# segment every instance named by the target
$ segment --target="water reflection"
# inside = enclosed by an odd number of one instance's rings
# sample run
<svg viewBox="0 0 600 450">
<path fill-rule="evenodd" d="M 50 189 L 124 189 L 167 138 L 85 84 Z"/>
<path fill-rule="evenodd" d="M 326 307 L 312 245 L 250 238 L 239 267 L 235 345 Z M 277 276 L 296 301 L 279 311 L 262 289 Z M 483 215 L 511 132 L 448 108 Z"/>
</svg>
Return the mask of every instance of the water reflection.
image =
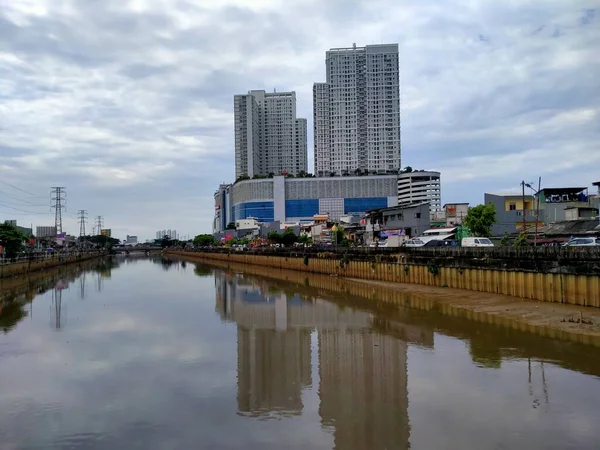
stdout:
<svg viewBox="0 0 600 450">
<path fill-rule="evenodd" d="M 35 274 L 0 283 L 0 339 L 0 382 L 11 389 L 0 389 L 0 444 L 15 448 L 157 448 L 334 449 L 342 450 L 429 448 L 594 448 L 600 401 L 600 358 L 597 349 L 447 315 L 433 307 L 425 310 L 397 306 L 416 298 L 396 298 L 394 293 L 330 277 L 277 271 L 241 266 L 219 267 L 173 261 L 122 257 Z"/>
<path fill-rule="evenodd" d="M 32 302 L 35 296 L 51 291 L 50 316 L 50 323 L 53 328 L 60 329 L 64 327 L 66 316 L 65 310 L 66 306 L 63 302 L 63 291 L 77 282 L 79 293 L 79 297 L 82 301 L 86 296 L 86 286 L 88 282 L 94 280 L 97 290 L 101 292 L 103 280 L 111 278 L 112 270 L 118 267 L 122 263 L 116 258 L 103 258 L 60 267 L 41 272 L 35 272 L 21 277 L 10 279 L 0 279 L 0 327 L 3 333 L 7 333 L 15 327 L 20 321 L 33 314 L 33 306 Z"/>
<path fill-rule="evenodd" d="M 312 337 L 316 336 L 320 402 L 319 411 L 322 426 L 333 432 L 336 449 L 373 449 L 408 448 L 409 432 L 407 380 L 407 340 L 412 339 L 420 344 L 433 345 L 433 332 L 389 321 L 383 327 L 374 314 L 354 309 L 340 310 L 337 305 L 309 295 L 297 293 L 288 286 L 279 288 L 275 282 L 256 279 L 235 272 L 215 272 L 216 296 L 216 309 L 223 320 L 235 322 L 237 326 L 238 366 L 238 409 L 240 413 L 255 417 L 300 414 L 302 410 L 302 390 L 312 386 L 311 365 Z M 376 322 L 381 332 L 373 330 Z"/>
</svg>

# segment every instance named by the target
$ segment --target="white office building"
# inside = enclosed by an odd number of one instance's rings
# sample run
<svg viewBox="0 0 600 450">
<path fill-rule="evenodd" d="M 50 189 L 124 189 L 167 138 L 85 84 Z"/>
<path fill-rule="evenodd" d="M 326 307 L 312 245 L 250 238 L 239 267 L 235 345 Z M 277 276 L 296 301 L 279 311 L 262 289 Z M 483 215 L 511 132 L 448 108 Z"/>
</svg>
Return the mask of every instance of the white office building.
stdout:
<svg viewBox="0 0 600 450">
<path fill-rule="evenodd" d="M 247 176 L 251 178 L 256 175 L 265 176 L 270 174 L 277 175 L 288 173 L 295 175 L 302 171 L 307 172 L 307 142 L 306 119 L 296 118 L 296 92 L 281 92 L 267 93 L 263 90 L 252 90 L 247 94 L 234 96 L 235 159 L 236 165 L 236 179 L 243 176 Z"/>
<path fill-rule="evenodd" d="M 430 212 L 441 211 L 441 197 L 440 172 L 418 170 L 416 171 L 400 173 L 398 177 L 398 206 L 406 206 L 416 203 L 430 202 Z"/>
<path fill-rule="evenodd" d="M 357 48 L 355 44 L 349 48 L 333 48 L 326 52 L 326 83 L 314 83 L 313 90 L 315 176 L 322 177 L 341 175 L 353 175 L 367 171 L 371 174 L 397 173 L 401 165 L 399 64 L 398 44 L 369 45 Z"/>
</svg>

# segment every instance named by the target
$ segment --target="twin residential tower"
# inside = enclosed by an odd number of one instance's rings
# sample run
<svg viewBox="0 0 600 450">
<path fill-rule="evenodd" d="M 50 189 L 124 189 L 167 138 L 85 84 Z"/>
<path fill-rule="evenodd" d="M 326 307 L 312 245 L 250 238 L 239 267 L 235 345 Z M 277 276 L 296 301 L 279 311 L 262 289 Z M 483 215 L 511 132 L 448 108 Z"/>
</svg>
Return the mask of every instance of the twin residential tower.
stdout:
<svg viewBox="0 0 600 450">
<path fill-rule="evenodd" d="M 326 51 L 326 82 L 313 84 L 314 172 L 317 177 L 397 174 L 401 164 L 399 62 L 397 43 L 362 47 L 336 48 Z M 236 178 L 288 174 L 296 175 L 307 172 L 307 120 L 296 117 L 296 92 L 267 93 L 261 90 L 254 90 L 234 97 Z"/>
</svg>

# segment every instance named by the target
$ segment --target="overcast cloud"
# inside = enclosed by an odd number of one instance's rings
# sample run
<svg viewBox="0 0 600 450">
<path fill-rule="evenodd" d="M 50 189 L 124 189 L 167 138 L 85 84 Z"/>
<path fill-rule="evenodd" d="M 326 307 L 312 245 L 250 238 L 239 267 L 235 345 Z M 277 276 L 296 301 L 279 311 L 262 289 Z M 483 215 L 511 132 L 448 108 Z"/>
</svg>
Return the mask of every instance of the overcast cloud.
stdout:
<svg viewBox="0 0 600 450">
<path fill-rule="evenodd" d="M 520 180 L 533 181 L 542 176 L 544 186 L 588 185 L 600 179 L 600 19 L 596 1 L 507 0 L 503 1 L 290 0 L 0 0 L 0 180 L 34 194 L 36 198 L 0 182 L 0 220 L 16 218 L 21 224 L 50 225 L 48 190 L 53 185 L 67 186 L 66 231 L 77 235 L 76 210 L 87 209 L 91 217 L 101 215 L 117 237 L 133 234 L 152 239 L 157 229 L 176 229 L 183 235 L 211 231 L 214 191 L 220 183 L 233 181 L 233 95 L 255 89 L 296 90 L 298 116 L 309 119 L 309 160 L 312 167 L 312 82 L 325 80 L 324 52 L 331 47 L 399 42 L 402 97 L 402 165 L 442 171 L 442 202 L 482 203 L 484 193 L 518 188 Z"/>
</svg>

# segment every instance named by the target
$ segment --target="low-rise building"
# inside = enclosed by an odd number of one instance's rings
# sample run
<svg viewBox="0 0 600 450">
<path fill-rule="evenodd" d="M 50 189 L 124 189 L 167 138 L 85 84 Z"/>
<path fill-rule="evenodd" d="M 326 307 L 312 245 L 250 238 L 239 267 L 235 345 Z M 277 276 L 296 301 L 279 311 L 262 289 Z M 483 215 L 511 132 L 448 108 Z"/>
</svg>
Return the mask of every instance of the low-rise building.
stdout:
<svg viewBox="0 0 600 450">
<path fill-rule="evenodd" d="M 568 187 L 564 188 L 545 188 L 540 190 L 538 194 L 539 198 L 539 208 L 543 213 L 546 223 L 560 222 L 566 220 L 566 209 L 570 207 L 580 207 L 584 208 L 593 206 L 590 202 L 590 198 L 588 194 L 588 189 L 584 187 Z"/>
<path fill-rule="evenodd" d="M 569 206 L 565 208 L 565 220 L 569 221 L 574 220 L 582 220 L 593 219 L 598 216 L 598 208 L 590 207 L 573 206 Z"/>
<path fill-rule="evenodd" d="M 56 236 L 56 227 L 54 226 L 37 226 L 36 229 L 36 237 L 39 238 L 55 238 Z"/>
<path fill-rule="evenodd" d="M 382 234 L 381 237 L 390 239 L 391 246 L 399 245 L 405 240 L 419 235 L 430 228 L 430 206 L 428 202 L 425 202 L 416 204 L 404 206 L 398 206 L 373 210 L 367 213 L 365 234 L 366 238 L 366 244 L 372 242 L 377 236 Z"/>
<path fill-rule="evenodd" d="M 492 236 L 503 236 L 505 233 L 512 234 L 523 229 L 524 224 L 526 228 L 534 227 L 536 223 L 535 199 L 532 195 L 510 194 L 512 193 L 500 194 L 484 193 L 484 200 L 485 204 L 493 204 L 496 210 L 496 222 L 491 229 Z M 537 218 L 539 226 L 543 225 L 543 219 L 541 216 Z"/>
</svg>

